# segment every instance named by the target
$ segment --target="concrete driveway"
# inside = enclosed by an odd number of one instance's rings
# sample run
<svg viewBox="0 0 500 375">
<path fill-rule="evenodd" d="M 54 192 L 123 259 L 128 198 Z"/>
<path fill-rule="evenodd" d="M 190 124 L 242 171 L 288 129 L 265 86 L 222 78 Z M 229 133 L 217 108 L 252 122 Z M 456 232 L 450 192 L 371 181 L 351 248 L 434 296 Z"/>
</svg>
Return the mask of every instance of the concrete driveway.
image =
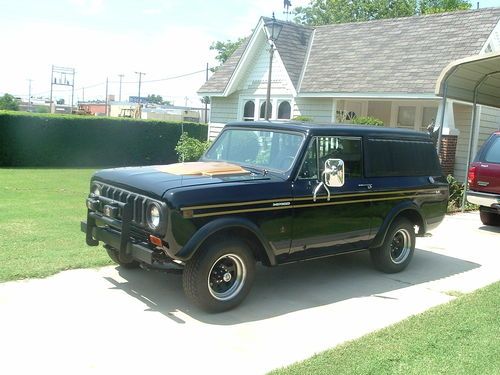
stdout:
<svg viewBox="0 0 500 375">
<path fill-rule="evenodd" d="M 4 283 L 0 285 L 0 374 L 51 373 L 125 373 L 153 371 L 165 374 L 258 374 L 307 358 L 315 353 L 389 325 L 454 298 L 447 293 L 452 291 L 469 292 L 500 279 L 500 228 L 482 226 L 476 213 L 450 215 L 431 237 L 417 239 L 417 249 L 413 261 L 405 272 L 391 275 L 382 274 L 373 269 L 365 252 L 272 268 L 258 267 L 256 282 L 247 300 L 235 310 L 217 315 L 209 315 L 192 307 L 183 296 L 180 275 L 106 267 L 101 269 L 67 271 L 46 279 Z"/>
</svg>

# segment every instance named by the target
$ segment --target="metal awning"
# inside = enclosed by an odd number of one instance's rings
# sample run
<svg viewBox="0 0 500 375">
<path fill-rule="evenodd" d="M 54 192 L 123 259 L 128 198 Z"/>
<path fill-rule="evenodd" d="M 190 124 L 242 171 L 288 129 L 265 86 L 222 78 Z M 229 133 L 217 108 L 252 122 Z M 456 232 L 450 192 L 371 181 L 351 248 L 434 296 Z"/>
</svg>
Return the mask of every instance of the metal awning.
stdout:
<svg viewBox="0 0 500 375">
<path fill-rule="evenodd" d="M 472 157 L 473 139 L 477 123 L 477 104 L 493 107 L 500 108 L 500 53 L 491 53 L 487 54 L 469 57 L 451 62 L 441 73 L 436 84 L 435 94 L 443 98 L 442 113 L 441 121 L 439 130 L 438 151 L 440 147 L 446 102 L 447 99 L 452 99 L 473 103 L 473 111 L 465 175 L 467 177 L 468 167 Z M 464 210 L 466 200 L 467 178 L 465 184 L 465 191 L 462 203 L 462 210 Z"/>
<path fill-rule="evenodd" d="M 476 98 L 477 104 L 500 108 L 500 53 L 490 53 L 485 55 L 474 56 L 454 61 L 447 66 L 441 73 L 437 81 L 435 92 L 436 95 L 442 97 L 446 96 L 449 99 L 453 99 L 473 103 Z M 474 94 L 477 89 L 477 95 Z"/>
</svg>

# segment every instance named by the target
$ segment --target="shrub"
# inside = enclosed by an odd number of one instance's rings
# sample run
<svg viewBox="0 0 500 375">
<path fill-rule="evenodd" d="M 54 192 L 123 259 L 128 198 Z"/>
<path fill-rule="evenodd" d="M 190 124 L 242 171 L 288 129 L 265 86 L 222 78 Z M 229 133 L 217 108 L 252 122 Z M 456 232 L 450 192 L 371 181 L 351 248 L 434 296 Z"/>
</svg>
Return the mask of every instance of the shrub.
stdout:
<svg viewBox="0 0 500 375">
<path fill-rule="evenodd" d="M 355 116 L 351 121 L 352 124 L 369 125 L 380 126 L 384 126 L 384 124 L 382 120 L 373 117 L 367 116 Z"/>
<path fill-rule="evenodd" d="M 35 114 L 15 112 L 0 112 L 0 166 L 31 167 L 97 167 L 162 164 L 177 162 L 175 147 L 183 129 L 192 137 L 204 141 L 207 136 L 207 126 L 203 124 L 117 118 L 109 118 L 68 115 Z"/>
<path fill-rule="evenodd" d="M 448 213 L 456 212 L 462 209 L 461 208 L 464 193 L 464 185 L 456 180 L 452 175 L 448 175 L 447 179 L 449 186 L 449 190 Z M 477 210 L 479 206 L 467 202 L 465 204 L 465 210 L 469 211 L 472 210 Z"/>
<path fill-rule="evenodd" d="M 291 120 L 295 121 L 304 122 L 313 122 L 313 117 L 302 115 L 298 115 L 300 116 L 296 116 Z"/>
<path fill-rule="evenodd" d="M 175 149 L 178 155 L 178 160 L 181 162 L 198 161 L 209 146 L 211 142 L 205 141 L 201 141 L 197 139 L 189 137 L 188 133 L 184 132 L 181 135 Z"/>
</svg>

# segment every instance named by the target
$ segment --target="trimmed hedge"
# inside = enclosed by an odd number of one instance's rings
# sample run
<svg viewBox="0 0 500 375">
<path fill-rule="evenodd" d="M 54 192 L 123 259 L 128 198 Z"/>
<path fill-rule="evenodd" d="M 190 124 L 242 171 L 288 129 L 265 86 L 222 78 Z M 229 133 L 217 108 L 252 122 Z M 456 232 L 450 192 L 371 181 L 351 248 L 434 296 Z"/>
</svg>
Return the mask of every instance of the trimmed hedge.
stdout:
<svg viewBox="0 0 500 375">
<path fill-rule="evenodd" d="M 107 118 L 67 115 L 50 115 L 0 111 L 0 167 L 86 167 L 133 166 L 174 163 L 178 160 L 175 147 L 180 137 L 182 128 L 192 137 L 203 141 L 207 139 L 207 126 L 203 124 L 115 118 Z"/>
</svg>

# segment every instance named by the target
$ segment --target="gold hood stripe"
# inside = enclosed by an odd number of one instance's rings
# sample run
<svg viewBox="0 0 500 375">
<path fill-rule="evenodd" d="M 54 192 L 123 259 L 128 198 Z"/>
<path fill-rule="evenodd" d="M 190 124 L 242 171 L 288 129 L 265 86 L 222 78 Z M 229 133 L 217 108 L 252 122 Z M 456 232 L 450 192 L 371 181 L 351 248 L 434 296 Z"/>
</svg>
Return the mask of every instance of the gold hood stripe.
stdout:
<svg viewBox="0 0 500 375">
<path fill-rule="evenodd" d="M 238 174 L 249 174 L 250 172 L 242 168 L 241 166 L 224 162 L 190 162 L 186 163 L 179 163 L 154 167 L 159 171 L 176 175 L 193 176 L 214 176 Z"/>
</svg>

